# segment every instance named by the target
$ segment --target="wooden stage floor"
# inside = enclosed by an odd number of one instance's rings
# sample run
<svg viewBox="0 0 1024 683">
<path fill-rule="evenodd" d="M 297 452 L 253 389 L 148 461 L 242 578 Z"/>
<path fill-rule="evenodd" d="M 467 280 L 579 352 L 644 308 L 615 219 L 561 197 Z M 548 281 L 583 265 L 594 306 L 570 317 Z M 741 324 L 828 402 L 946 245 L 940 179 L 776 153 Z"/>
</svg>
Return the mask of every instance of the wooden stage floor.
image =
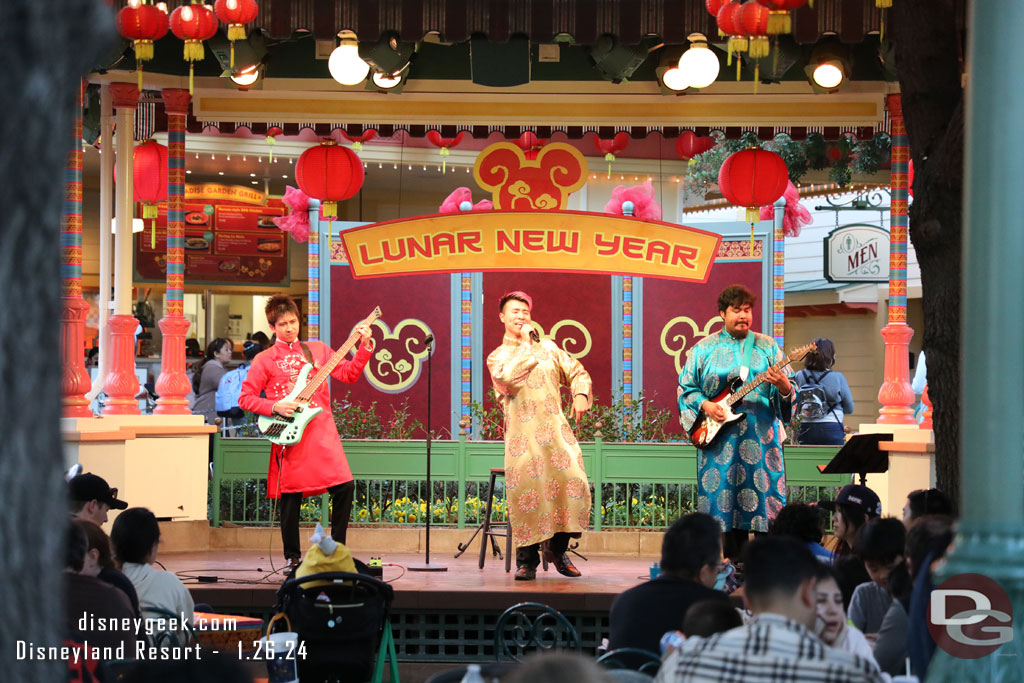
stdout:
<svg viewBox="0 0 1024 683">
<path fill-rule="evenodd" d="M 650 560 L 636 557 L 590 556 L 588 561 L 572 556 L 583 577 L 574 579 L 561 576 L 551 566 L 546 573 L 540 567 L 535 581 L 514 581 L 512 573 L 505 573 L 503 560 L 489 555 L 483 570 L 478 568 L 478 546 L 475 545 L 459 559 L 452 558 L 453 552 L 431 552 L 431 565 L 445 565 L 448 571 L 408 571 L 405 567 L 424 562 L 424 554 L 375 552 L 358 555 L 360 560 L 367 561 L 370 555 L 381 556 L 385 565 L 383 578 L 396 589 L 392 608 L 400 610 L 502 610 L 519 601 L 544 602 L 564 612 L 607 612 L 617 594 L 648 579 Z M 270 553 L 250 550 L 232 551 L 176 552 L 161 554 L 157 559 L 167 570 L 177 573 L 187 585 L 196 603 L 207 603 L 215 609 L 230 608 L 258 611 L 267 610 L 274 605 L 277 589 L 284 580 L 281 571 L 283 559 L 274 552 L 272 569 Z M 198 582 L 198 576 L 217 577 L 217 582 Z"/>
</svg>

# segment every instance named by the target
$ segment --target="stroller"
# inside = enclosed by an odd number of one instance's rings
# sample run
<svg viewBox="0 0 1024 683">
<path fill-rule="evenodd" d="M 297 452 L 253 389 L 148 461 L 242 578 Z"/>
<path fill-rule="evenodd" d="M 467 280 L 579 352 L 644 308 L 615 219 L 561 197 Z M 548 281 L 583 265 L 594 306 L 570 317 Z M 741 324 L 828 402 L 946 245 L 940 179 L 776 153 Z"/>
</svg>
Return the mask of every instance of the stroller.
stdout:
<svg viewBox="0 0 1024 683">
<path fill-rule="evenodd" d="M 371 576 L 344 572 L 325 572 L 287 579 L 278 590 L 276 610 L 286 615 L 306 650 L 305 656 L 298 662 L 298 674 L 302 683 L 366 683 L 373 675 L 377 650 L 386 627 L 394 591 L 391 586 Z"/>
</svg>

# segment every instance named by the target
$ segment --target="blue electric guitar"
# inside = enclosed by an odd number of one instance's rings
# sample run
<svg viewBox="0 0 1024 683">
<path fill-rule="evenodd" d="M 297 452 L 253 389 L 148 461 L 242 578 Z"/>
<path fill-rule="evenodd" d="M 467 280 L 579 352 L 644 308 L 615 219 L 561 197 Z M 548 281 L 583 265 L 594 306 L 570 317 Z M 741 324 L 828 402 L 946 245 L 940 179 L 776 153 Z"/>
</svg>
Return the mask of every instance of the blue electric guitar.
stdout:
<svg viewBox="0 0 1024 683">
<path fill-rule="evenodd" d="M 315 393 L 335 368 L 345 357 L 361 336 L 355 331 L 342 346 L 336 350 L 330 358 L 311 379 L 308 378 L 314 367 L 308 363 L 303 366 L 290 393 L 281 400 L 292 401 L 299 404 L 290 417 L 276 415 L 269 417 L 261 415 L 258 419 L 258 426 L 263 435 L 274 444 L 285 446 L 294 445 L 300 441 L 306 426 L 324 409 L 309 405 Z M 381 317 L 381 311 L 379 306 L 362 322 L 369 325 Z"/>
</svg>

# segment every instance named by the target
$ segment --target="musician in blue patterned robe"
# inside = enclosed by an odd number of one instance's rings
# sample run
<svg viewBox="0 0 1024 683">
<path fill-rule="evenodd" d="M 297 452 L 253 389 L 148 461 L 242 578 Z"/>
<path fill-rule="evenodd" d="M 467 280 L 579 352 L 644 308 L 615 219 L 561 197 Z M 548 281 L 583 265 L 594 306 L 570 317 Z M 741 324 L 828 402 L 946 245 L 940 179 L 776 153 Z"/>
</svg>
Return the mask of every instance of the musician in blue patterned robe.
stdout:
<svg viewBox="0 0 1024 683">
<path fill-rule="evenodd" d="M 701 410 L 719 421 L 725 417 L 724 409 L 710 400 L 722 392 L 733 378 L 740 376 L 744 382 L 767 370 L 766 381 L 733 408 L 734 412 L 744 412 L 746 417 L 723 428 L 717 439 L 706 448 L 698 450 L 698 511 L 710 514 L 718 520 L 725 535 L 727 555 L 736 556 L 749 536 L 748 532 L 766 532 L 770 521 L 786 503 L 786 484 L 782 447 L 781 424 L 790 420 L 793 388 L 785 371 L 769 369 L 784 356 L 773 338 L 750 330 L 755 298 L 750 290 L 740 285 L 733 285 L 724 289 L 718 300 L 723 329 L 706 337 L 692 348 L 679 379 L 678 401 L 681 425 L 689 433 Z M 748 335 L 754 335 L 749 351 L 748 371 L 743 375 L 744 343 Z"/>
</svg>

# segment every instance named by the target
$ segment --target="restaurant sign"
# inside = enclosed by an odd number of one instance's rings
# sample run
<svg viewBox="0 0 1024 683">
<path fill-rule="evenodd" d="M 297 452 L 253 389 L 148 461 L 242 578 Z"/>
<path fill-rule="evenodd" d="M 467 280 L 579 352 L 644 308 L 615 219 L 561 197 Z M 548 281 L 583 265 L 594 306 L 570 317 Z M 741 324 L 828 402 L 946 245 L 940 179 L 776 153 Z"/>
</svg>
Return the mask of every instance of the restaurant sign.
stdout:
<svg viewBox="0 0 1024 683">
<path fill-rule="evenodd" d="M 457 214 L 431 215 L 366 225 L 340 233 L 354 278 L 447 272 L 527 271 L 602 273 L 706 282 L 722 236 L 681 225 L 586 212 L 544 211 L 476 211 Z"/>
<path fill-rule="evenodd" d="M 865 224 L 850 224 L 832 230 L 824 240 L 824 276 L 828 281 L 837 283 L 878 282 L 887 282 L 889 274 L 889 232 L 875 225 Z"/>
</svg>

